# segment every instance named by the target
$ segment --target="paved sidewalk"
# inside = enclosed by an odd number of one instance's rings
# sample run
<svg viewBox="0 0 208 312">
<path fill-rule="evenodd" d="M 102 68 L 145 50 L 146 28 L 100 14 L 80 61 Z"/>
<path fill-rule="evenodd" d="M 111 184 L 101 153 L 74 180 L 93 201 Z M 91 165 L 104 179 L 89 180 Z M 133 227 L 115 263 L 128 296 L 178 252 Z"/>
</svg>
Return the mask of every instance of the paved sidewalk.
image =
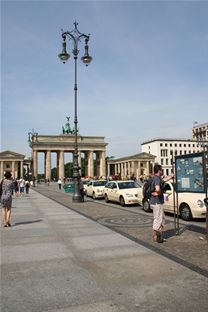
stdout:
<svg viewBox="0 0 208 312">
<path fill-rule="evenodd" d="M 166 312 L 178 311 L 182 312 L 203 311 L 207 309 L 208 282 L 207 278 L 134 242 L 102 225 L 95 222 L 51 200 L 31 189 L 29 196 L 25 195 L 20 198 L 14 198 L 12 212 L 12 228 L 1 228 L 1 312 L 8 312 L 56 312 L 110 312 L 157 311 Z"/>
<path fill-rule="evenodd" d="M 152 229 L 153 217 L 151 213 L 145 213 L 140 206 L 128 206 L 122 207 L 119 205 L 111 203 L 107 203 L 103 200 L 93 200 L 86 196 L 84 204 L 79 204 L 72 202 L 72 194 L 66 193 L 62 190 L 58 190 L 57 183 L 51 183 L 50 186 L 38 185 L 35 190 L 47 197 L 52 199 L 60 204 L 73 210 L 78 213 L 99 223 L 149 249 L 177 262 L 192 270 L 203 275 L 208 278 L 208 241 L 206 240 L 205 229 L 205 220 L 187 222 L 180 220 L 180 235 L 175 235 L 174 224 L 174 218 L 166 215 L 166 220 L 164 236 L 167 240 L 164 244 L 156 244 L 152 242 Z"/>
</svg>

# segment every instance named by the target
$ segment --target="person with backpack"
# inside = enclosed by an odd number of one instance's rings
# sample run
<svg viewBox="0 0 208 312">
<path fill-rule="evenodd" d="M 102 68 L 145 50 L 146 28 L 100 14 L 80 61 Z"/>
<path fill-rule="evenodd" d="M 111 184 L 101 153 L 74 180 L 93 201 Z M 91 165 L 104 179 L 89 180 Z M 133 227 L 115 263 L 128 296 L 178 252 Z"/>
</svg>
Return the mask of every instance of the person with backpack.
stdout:
<svg viewBox="0 0 208 312">
<path fill-rule="evenodd" d="M 25 181 L 25 186 L 26 194 L 29 194 L 30 183 L 28 179 Z"/>
<path fill-rule="evenodd" d="M 16 177 L 13 182 L 15 195 L 17 198 L 19 195 L 19 185 Z"/>
<path fill-rule="evenodd" d="M 163 235 L 162 236 L 165 223 L 165 216 L 163 206 L 164 202 L 163 187 L 163 182 L 164 182 L 161 177 L 162 177 L 163 172 L 162 170 L 162 166 L 158 164 L 155 164 L 154 169 L 154 176 L 152 177 L 151 184 L 151 189 L 150 204 L 153 211 L 153 241 L 155 242 L 162 243 L 164 242 Z M 166 178 L 165 181 L 167 181 L 173 178 L 173 174 L 172 176 Z"/>
</svg>

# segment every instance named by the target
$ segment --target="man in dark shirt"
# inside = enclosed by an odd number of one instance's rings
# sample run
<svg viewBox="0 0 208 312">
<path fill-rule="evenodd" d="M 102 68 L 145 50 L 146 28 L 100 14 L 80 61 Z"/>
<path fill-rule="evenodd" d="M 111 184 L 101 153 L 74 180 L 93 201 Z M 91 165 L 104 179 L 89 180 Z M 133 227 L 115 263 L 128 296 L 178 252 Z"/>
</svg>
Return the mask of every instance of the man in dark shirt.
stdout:
<svg viewBox="0 0 208 312">
<path fill-rule="evenodd" d="M 154 167 L 154 175 L 152 179 L 152 182 L 151 187 L 152 191 L 150 201 L 151 208 L 153 209 L 153 214 L 154 218 L 153 223 L 153 241 L 160 243 L 162 243 L 164 240 L 162 236 L 163 228 L 164 230 L 165 220 L 165 216 L 163 206 L 164 202 L 164 198 L 162 186 L 162 181 L 161 177 L 163 173 L 162 172 L 162 166 L 158 164 L 157 163 Z M 173 176 L 166 178 L 166 181 L 170 180 Z"/>
</svg>

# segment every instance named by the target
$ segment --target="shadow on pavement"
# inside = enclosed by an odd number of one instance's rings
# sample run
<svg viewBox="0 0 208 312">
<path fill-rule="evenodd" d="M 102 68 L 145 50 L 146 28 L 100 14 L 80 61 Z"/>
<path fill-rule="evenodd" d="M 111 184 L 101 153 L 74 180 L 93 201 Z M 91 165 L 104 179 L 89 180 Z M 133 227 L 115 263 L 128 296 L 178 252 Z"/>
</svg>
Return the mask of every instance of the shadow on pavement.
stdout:
<svg viewBox="0 0 208 312">
<path fill-rule="evenodd" d="M 40 222 L 42 222 L 42 219 L 38 219 L 38 220 L 29 221 L 19 222 L 15 222 L 13 226 L 16 226 L 26 224 L 30 224 Z"/>
</svg>

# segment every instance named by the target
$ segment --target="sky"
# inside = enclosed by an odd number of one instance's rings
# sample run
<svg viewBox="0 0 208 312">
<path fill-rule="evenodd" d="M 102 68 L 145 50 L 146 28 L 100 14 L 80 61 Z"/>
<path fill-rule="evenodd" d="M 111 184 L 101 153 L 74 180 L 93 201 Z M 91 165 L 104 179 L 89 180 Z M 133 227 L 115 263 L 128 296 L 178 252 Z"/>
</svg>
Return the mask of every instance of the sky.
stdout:
<svg viewBox="0 0 208 312">
<path fill-rule="evenodd" d="M 88 68 L 80 61 L 84 53 L 84 42 L 79 42 L 78 77 L 78 125 L 80 134 L 84 136 L 103 136 L 108 144 L 106 156 L 123 157 L 141 152 L 141 143 L 154 138 L 191 138 L 194 120 L 201 124 L 208 121 L 208 1 L 51 1 L 7 1 L 1 1 L 1 151 L 9 150 L 30 156 L 31 152 L 28 143 L 28 132 L 34 131 L 41 135 L 59 135 L 62 131 L 62 127 L 66 122 L 66 116 L 70 116 L 71 128 L 74 121 L 74 61 L 72 55 L 72 41 L 67 41 L 67 48 L 72 57 L 64 64 L 57 58 L 62 49 L 62 31 L 72 31 L 76 20 L 78 23 L 78 28 L 81 33 L 90 34 L 89 52 L 93 59 Z"/>
</svg>

